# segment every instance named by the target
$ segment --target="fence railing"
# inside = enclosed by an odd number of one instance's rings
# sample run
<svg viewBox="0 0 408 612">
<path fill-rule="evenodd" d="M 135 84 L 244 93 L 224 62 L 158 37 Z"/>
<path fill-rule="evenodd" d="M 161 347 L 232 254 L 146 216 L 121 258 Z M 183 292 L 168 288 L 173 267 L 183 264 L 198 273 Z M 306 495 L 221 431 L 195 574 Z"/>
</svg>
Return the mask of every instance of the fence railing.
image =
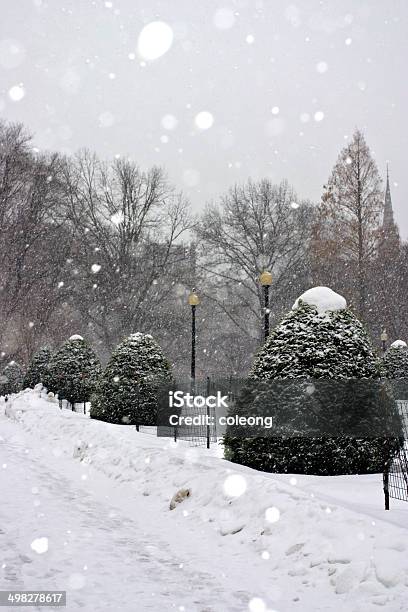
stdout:
<svg viewBox="0 0 408 612">
<path fill-rule="evenodd" d="M 400 415 L 403 431 L 404 441 L 404 446 L 398 452 L 384 472 L 383 477 L 383 481 L 385 501 L 385 509 L 389 511 L 389 502 L 390 498 L 408 502 L 408 400 L 397 400 L 398 411 Z"/>
</svg>

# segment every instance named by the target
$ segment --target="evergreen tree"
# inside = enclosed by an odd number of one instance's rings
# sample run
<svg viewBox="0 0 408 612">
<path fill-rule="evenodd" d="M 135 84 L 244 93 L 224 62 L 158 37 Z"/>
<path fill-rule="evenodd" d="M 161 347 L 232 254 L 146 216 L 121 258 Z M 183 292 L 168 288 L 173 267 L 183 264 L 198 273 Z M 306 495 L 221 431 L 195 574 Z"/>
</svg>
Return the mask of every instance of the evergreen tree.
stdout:
<svg viewBox="0 0 408 612">
<path fill-rule="evenodd" d="M 92 398 L 91 417 L 114 423 L 119 423 L 141 425 L 157 425 L 157 395 L 160 384 L 170 382 L 172 378 L 170 366 L 164 357 L 161 348 L 149 334 L 135 333 L 123 341 L 114 351 L 101 378 L 96 394 Z"/>
<path fill-rule="evenodd" d="M 245 431 L 229 428 L 224 440 L 226 458 L 260 470 L 285 473 L 346 474 L 382 472 L 385 464 L 399 447 L 400 422 L 393 399 L 388 395 L 380 377 L 380 368 L 362 324 L 346 307 L 346 301 L 328 288 L 318 287 L 308 291 L 297 300 L 291 310 L 271 334 L 255 360 L 247 384 L 242 391 L 233 412 L 247 415 L 267 414 L 272 416 L 275 424 L 270 436 L 245 438 Z"/>
<path fill-rule="evenodd" d="M 68 400 L 72 406 L 78 402 L 84 402 L 88 401 L 96 386 L 101 370 L 99 361 L 93 350 L 89 346 L 82 337 L 78 335 L 74 335 L 61 346 L 56 353 L 52 355 L 48 368 L 44 375 L 44 384 L 48 390 L 58 394 L 59 398 Z"/>
<path fill-rule="evenodd" d="M 396 340 L 386 352 L 382 361 L 384 376 L 391 381 L 390 382 L 396 400 L 408 400 L 408 348 L 406 343 L 401 340 Z"/>
<path fill-rule="evenodd" d="M 1 394 L 6 395 L 14 393 L 18 393 L 22 389 L 23 377 L 23 371 L 21 366 L 15 361 L 11 361 L 10 363 L 6 365 L 3 371 L 1 381 Z"/>
<path fill-rule="evenodd" d="M 30 363 L 24 378 L 23 384 L 24 388 L 34 388 L 36 384 L 43 383 L 43 379 L 46 374 L 51 357 L 51 352 L 46 346 L 35 353 Z"/>
</svg>

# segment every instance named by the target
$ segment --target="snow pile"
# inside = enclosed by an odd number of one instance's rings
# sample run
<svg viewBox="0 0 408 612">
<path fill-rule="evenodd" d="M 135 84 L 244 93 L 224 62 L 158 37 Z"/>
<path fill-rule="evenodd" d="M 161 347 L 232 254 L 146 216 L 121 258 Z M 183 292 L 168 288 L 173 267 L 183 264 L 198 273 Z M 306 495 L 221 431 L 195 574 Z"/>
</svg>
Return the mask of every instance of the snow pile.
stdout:
<svg viewBox="0 0 408 612">
<path fill-rule="evenodd" d="M 136 432 L 134 428 L 91 420 L 82 415 L 59 409 L 33 391 L 25 391 L 13 397 L 6 408 L 7 416 L 21 425 L 44 455 L 48 464 L 70 463 L 69 472 L 87 482 L 91 493 L 97 478 L 104 474 L 106 494 L 124 504 L 130 499 L 138 516 L 158 516 L 158 533 L 169 538 L 174 534 L 173 546 L 181 547 L 204 534 L 206 540 L 209 568 L 225 555 L 228 559 L 227 576 L 235 571 L 240 558 L 253 574 L 252 580 L 264 585 L 264 591 L 254 594 L 265 600 L 265 609 L 294 610 L 296 601 L 302 610 L 320 610 L 342 612 L 374 612 L 380 605 L 389 612 L 404 609 L 408 582 L 408 543 L 406 538 L 408 508 L 401 504 L 402 510 L 386 513 L 382 509 L 383 503 L 381 475 L 358 477 L 307 477 L 261 473 L 223 460 L 214 452 Z M 169 501 L 183 489 L 187 494 L 169 511 Z M 248 601 L 244 601 L 234 609 L 248 610 Z M 385 522 L 398 519 L 399 511 L 401 527 Z"/>
<path fill-rule="evenodd" d="M 314 287 L 303 293 L 295 302 L 292 307 L 292 310 L 296 310 L 299 306 L 301 302 L 305 303 L 316 308 L 317 312 L 321 314 L 328 312 L 343 310 L 347 308 L 347 303 L 344 297 L 336 293 L 331 289 L 327 287 Z"/>
<path fill-rule="evenodd" d="M 392 343 L 390 348 L 407 348 L 407 343 L 402 340 L 397 340 Z"/>
<path fill-rule="evenodd" d="M 82 341 L 83 339 L 83 337 L 81 335 L 75 334 L 73 335 L 68 339 L 71 341 L 77 341 L 75 340 Z"/>
</svg>

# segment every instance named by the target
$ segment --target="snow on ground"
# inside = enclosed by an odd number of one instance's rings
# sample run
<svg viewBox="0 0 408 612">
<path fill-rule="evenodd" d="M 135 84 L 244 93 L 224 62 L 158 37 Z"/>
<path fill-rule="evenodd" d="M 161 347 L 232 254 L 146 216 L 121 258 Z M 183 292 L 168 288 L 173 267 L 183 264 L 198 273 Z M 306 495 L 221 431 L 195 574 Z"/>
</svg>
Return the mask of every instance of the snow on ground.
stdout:
<svg viewBox="0 0 408 612">
<path fill-rule="evenodd" d="M 10 398 L 7 406 L 0 403 L 0 589 L 67 589 L 68 611 L 111 612 L 177 611 L 184 612 L 295 612 L 372 612 L 381 609 L 392 612 L 405 610 L 408 581 L 408 505 L 391 500 L 391 512 L 384 511 L 380 476 L 324 478 L 265 474 L 224 461 L 215 452 L 136 432 L 134 428 L 93 421 L 81 414 L 59 409 L 58 404 L 38 396 L 38 391 L 27 391 Z M 169 501 L 180 488 L 190 489 L 191 495 L 170 512 Z"/>
</svg>

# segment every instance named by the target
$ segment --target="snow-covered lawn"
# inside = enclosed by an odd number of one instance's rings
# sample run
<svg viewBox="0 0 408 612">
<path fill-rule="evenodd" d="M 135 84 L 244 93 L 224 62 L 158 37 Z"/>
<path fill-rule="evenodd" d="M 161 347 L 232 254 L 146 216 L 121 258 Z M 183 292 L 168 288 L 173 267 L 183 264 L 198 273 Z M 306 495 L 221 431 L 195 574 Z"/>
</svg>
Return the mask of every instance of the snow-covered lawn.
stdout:
<svg viewBox="0 0 408 612">
<path fill-rule="evenodd" d="M 192 448 L 184 443 L 136 432 L 134 428 L 102 423 L 64 409 L 31 391 L 10 398 L 8 405 L 0 404 L 0 589 L 67 589 L 67 611 L 112 612 L 176 611 L 195 612 L 297 612 L 370 612 L 381 609 L 391 612 L 407 610 L 408 564 L 408 504 L 391 500 L 391 512 L 384 512 L 381 476 L 325 478 L 263 474 L 222 460 L 216 449 Z M 170 512 L 169 501 L 180 488 L 190 488 L 192 494 Z"/>
</svg>

